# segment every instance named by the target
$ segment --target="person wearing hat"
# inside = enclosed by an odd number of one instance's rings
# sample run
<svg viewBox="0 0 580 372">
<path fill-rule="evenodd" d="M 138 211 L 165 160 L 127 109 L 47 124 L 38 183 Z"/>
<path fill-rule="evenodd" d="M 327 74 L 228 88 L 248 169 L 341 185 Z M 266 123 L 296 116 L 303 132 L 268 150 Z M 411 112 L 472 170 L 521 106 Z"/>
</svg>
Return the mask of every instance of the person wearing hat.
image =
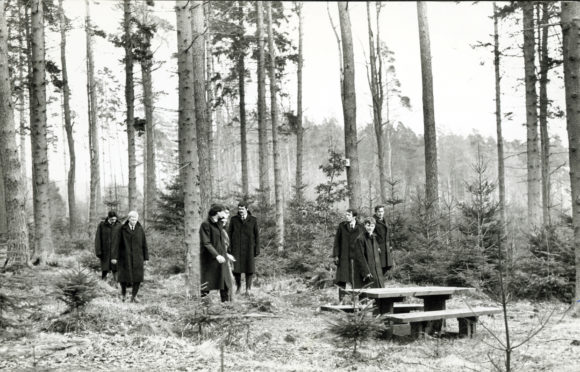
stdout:
<svg viewBox="0 0 580 372">
<path fill-rule="evenodd" d="M 116 280 L 116 265 L 111 263 L 111 251 L 113 240 L 113 234 L 116 233 L 116 230 L 120 225 L 115 211 L 109 211 L 107 217 L 99 223 L 95 237 L 95 252 L 100 261 L 102 275 L 102 279 L 105 280 L 109 271 L 111 271 Z"/>
<path fill-rule="evenodd" d="M 382 288 L 384 284 L 381 261 L 381 255 L 379 243 L 374 232 L 376 224 L 376 220 L 372 217 L 366 217 L 363 221 L 365 232 L 358 236 L 355 241 L 353 254 L 356 274 L 354 279 L 353 288 L 361 288 L 365 287 L 376 288 Z"/>
</svg>

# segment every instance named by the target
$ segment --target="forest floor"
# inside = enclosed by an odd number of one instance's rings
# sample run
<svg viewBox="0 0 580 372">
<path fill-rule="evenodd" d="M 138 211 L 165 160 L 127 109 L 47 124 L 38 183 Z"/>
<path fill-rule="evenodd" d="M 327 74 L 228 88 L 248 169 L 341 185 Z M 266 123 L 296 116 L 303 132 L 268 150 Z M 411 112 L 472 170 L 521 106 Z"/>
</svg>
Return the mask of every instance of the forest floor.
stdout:
<svg viewBox="0 0 580 372">
<path fill-rule="evenodd" d="M 0 299 L 4 298 L 4 309 L 0 308 L 0 369 L 12 371 L 87 371 L 99 370 L 118 371 L 217 371 L 223 366 L 224 371 L 483 371 L 495 370 L 491 362 L 502 364 L 503 356 L 499 349 L 499 340 L 505 340 L 502 315 L 481 317 L 482 324 L 473 338 L 434 337 L 413 341 L 403 337 L 370 340 L 362 344 L 357 354 L 353 354 L 351 346 L 339 342 L 327 329 L 334 316 L 319 310 L 320 305 L 337 303 L 337 288 L 315 289 L 308 287 L 303 279 L 287 277 L 258 279 L 250 296 L 237 296 L 232 303 L 219 303 L 219 295 L 213 291 L 210 296 L 211 304 L 204 306 L 205 314 L 221 314 L 222 318 L 212 321 L 199 312 L 202 305 L 186 300 L 183 274 L 164 276 L 149 274 L 140 291 L 140 303 L 121 302 L 119 290 L 111 281 L 98 281 L 99 296 L 90 303 L 77 319 L 61 315 L 67 307 L 54 296 L 54 284 L 64 269 L 52 267 L 0 273 Z M 580 318 L 573 318 L 567 310 L 568 305 L 556 302 L 534 303 L 520 301 L 509 304 L 509 321 L 512 345 L 517 345 L 549 318 L 543 330 L 512 352 L 512 366 L 519 371 L 580 371 Z M 495 304 L 481 294 L 454 296 L 448 303 L 448 308 Z M 457 332 L 457 321 L 447 321 L 447 330 Z M 15 305 L 12 309 L 5 306 L 8 301 Z M 63 332 L 63 326 L 69 326 L 68 332 Z"/>
</svg>

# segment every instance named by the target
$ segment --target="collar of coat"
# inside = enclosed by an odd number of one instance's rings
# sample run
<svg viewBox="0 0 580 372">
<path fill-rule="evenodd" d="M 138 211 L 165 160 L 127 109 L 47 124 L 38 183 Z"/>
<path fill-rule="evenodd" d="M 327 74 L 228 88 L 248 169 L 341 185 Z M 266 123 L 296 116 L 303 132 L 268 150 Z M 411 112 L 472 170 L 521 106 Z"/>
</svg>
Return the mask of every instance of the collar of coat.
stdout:
<svg viewBox="0 0 580 372">
<path fill-rule="evenodd" d="M 383 216 L 383 220 L 380 220 L 376 214 L 374 216 L 373 214 L 373 218 L 377 221 L 375 222 L 379 223 L 383 225 L 386 225 L 386 221 Z"/>
<path fill-rule="evenodd" d="M 123 228 L 125 228 L 129 230 L 131 230 L 128 219 L 123 225 Z M 136 228 L 141 227 L 141 225 L 138 220 L 135 224 L 135 225 L 134 229 L 138 229 Z"/>
</svg>

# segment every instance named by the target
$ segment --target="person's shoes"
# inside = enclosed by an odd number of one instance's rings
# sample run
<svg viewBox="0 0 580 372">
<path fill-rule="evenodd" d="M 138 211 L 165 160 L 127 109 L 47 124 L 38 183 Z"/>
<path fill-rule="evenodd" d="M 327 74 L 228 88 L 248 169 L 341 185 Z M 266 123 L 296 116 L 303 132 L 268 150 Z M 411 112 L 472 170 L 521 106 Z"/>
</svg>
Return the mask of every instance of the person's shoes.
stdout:
<svg viewBox="0 0 580 372">
<path fill-rule="evenodd" d="M 238 295 L 240 294 L 240 290 L 239 286 L 236 290 L 235 294 Z"/>
<path fill-rule="evenodd" d="M 139 303 L 141 302 L 134 297 L 132 297 L 131 300 L 132 303 Z"/>
</svg>

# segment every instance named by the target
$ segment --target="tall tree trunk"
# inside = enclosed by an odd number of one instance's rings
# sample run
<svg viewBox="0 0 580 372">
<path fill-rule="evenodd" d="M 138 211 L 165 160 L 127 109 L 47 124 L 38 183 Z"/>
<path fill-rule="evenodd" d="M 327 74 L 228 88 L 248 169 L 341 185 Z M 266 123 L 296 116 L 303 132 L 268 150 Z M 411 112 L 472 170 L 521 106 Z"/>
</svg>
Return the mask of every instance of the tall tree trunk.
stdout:
<svg viewBox="0 0 580 372">
<path fill-rule="evenodd" d="M 241 150 L 241 168 L 242 192 L 244 196 L 249 196 L 249 190 L 248 162 L 247 141 L 246 117 L 245 102 L 245 45 L 246 47 L 244 32 L 244 1 L 238 1 L 239 15 L 239 32 L 237 40 L 239 44 L 237 49 L 239 54 L 238 55 L 237 66 L 239 98 L 240 126 Z"/>
<path fill-rule="evenodd" d="M 499 42 L 498 21 L 498 11 L 495 1 L 493 4 L 494 38 L 494 57 L 495 79 L 495 95 L 497 142 L 498 170 L 498 182 L 499 194 L 501 229 L 501 234 L 505 236 L 506 220 L 506 209 L 505 186 L 504 150 L 503 145 L 501 106 L 501 93 L 500 60 Z"/>
<path fill-rule="evenodd" d="M 259 146 L 259 177 L 260 199 L 263 206 L 270 205 L 270 186 L 269 171 L 268 142 L 266 116 L 265 81 L 264 29 L 263 18 L 263 2 L 256 2 L 257 16 L 257 30 L 258 52 L 257 79 L 258 77 L 258 124 Z"/>
<path fill-rule="evenodd" d="M 14 264 L 27 264 L 30 255 L 26 214 L 24 188 L 18 149 L 16 142 L 16 130 L 11 95 L 8 53 L 8 38 L 6 12 L 2 11 L 0 15 L 0 139 L 1 180 L 4 191 L 4 201 L 7 217 L 7 260 L 0 263 L 3 266 Z M 0 9 L 5 9 L 5 0 L 0 0 Z"/>
<path fill-rule="evenodd" d="M 541 148 L 540 146 L 541 165 L 542 209 L 543 225 L 551 225 L 550 210 L 550 169 L 549 160 L 550 154 L 549 149 L 550 143 L 548 132 L 548 99 L 547 92 L 549 63 L 548 46 L 548 35 L 549 27 L 545 25 L 549 24 L 549 2 L 542 2 L 542 21 L 538 21 L 539 34 L 541 34 L 540 51 L 540 68 L 539 91 L 539 119 Z"/>
<path fill-rule="evenodd" d="M 136 167 L 136 150 L 135 139 L 134 116 L 134 103 L 133 58 L 132 48 L 133 48 L 131 24 L 132 10 L 132 0 L 124 0 L 124 17 L 123 21 L 124 35 L 125 63 L 125 86 L 126 112 L 127 137 L 128 155 L 128 210 L 136 210 L 137 204 Z"/>
<path fill-rule="evenodd" d="M 434 108 L 433 80 L 430 45 L 430 38 L 426 4 L 420 0 L 417 4 L 420 46 L 422 77 L 422 92 L 425 149 L 426 197 L 430 212 L 435 215 L 439 208 L 438 193 L 438 176 L 437 153 L 437 141 Z"/>
<path fill-rule="evenodd" d="M 348 3 L 344 2 L 338 2 L 338 6 L 342 44 L 343 68 L 342 101 L 344 122 L 345 142 L 345 155 L 351 164 L 347 168 L 347 181 L 350 193 L 349 200 L 349 207 L 358 210 L 362 205 L 362 191 L 359 168 L 359 163 L 357 146 L 356 105 L 355 69 L 350 17 L 348 11 Z"/>
<path fill-rule="evenodd" d="M 537 103 L 536 84 L 535 61 L 534 18 L 534 6 L 532 2 L 522 2 L 523 14 L 523 27 L 524 43 L 523 47 L 525 72 L 526 108 L 527 146 L 527 160 L 528 170 L 527 179 L 528 201 L 528 219 L 531 226 L 538 225 L 539 221 L 540 203 L 540 160 L 538 134 Z"/>
<path fill-rule="evenodd" d="M 296 182 L 295 180 L 296 198 L 299 203 L 303 200 L 303 139 L 304 135 L 303 124 L 303 104 L 302 100 L 303 96 L 302 88 L 303 62 L 304 64 L 303 53 L 303 2 L 299 1 L 297 5 L 297 9 L 299 21 L 299 25 L 298 29 L 299 33 L 297 70 L 297 107 L 296 130 Z"/>
<path fill-rule="evenodd" d="M 76 229 L 77 216 L 76 211 L 75 185 L 76 165 L 76 159 L 74 146 L 73 127 L 70 108 L 70 88 L 68 82 L 68 76 L 66 58 L 66 19 L 63 7 L 63 0 L 59 0 L 60 33 L 61 39 L 60 47 L 61 57 L 61 65 L 63 85 L 63 99 L 64 121 L 69 153 L 69 167 L 67 181 L 67 190 L 69 213 L 69 234 L 71 237 Z"/>
<path fill-rule="evenodd" d="M 33 164 L 33 187 L 35 232 L 34 236 L 35 246 L 33 260 L 34 264 L 44 265 L 50 259 L 54 252 L 50 222 L 50 210 L 48 152 L 47 135 L 46 100 L 45 56 L 44 35 L 44 14 L 41 0 L 31 0 L 31 56 L 32 72 L 30 102 L 31 118 L 31 144 Z"/>
<path fill-rule="evenodd" d="M 211 32 L 212 26 L 213 11 L 211 2 L 206 2 L 204 7 L 205 29 L 206 30 L 204 40 L 205 44 L 204 48 L 205 52 L 206 70 L 205 84 L 207 101 L 206 109 L 207 109 L 206 115 L 208 123 L 209 139 L 208 138 L 210 152 L 209 171 L 211 177 L 210 181 L 212 193 L 215 195 L 219 195 L 217 188 L 217 179 L 218 175 L 217 158 L 216 138 L 214 132 L 214 122 L 217 128 L 217 123 L 214 119 L 214 104 L 214 87 L 213 78 L 214 74 L 213 53 L 213 45 Z"/>
<path fill-rule="evenodd" d="M 368 33 L 369 43 L 370 77 L 369 81 L 372 96 L 373 116 L 373 122 L 375 131 L 375 135 L 377 143 L 377 150 L 379 174 L 379 179 L 381 203 L 385 203 L 387 199 L 386 166 L 384 154 L 384 139 L 382 117 L 383 95 L 382 75 L 379 50 L 375 50 L 375 44 L 371 21 L 370 2 L 366 1 L 367 13 Z M 380 44 L 380 36 L 378 32 L 379 28 L 379 24 L 377 21 L 377 48 Z M 376 18 L 378 21 L 380 10 L 380 5 L 376 3 Z"/>
<path fill-rule="evenodd" d="M 270 58 L 269 71 L 271 107 L 272 140 L 273 144 L 273 156 L 274 174 L 275 196 L 276 226 L 277 247 L 279 252 L 284 251 L 284 213 L 283 209 L 284 205 L 283 196 L 280 151 L 280 146 L 278 138 L 278 114 L 277 99 L 276 68 L 276 54 L 272 22 L 272 9 L 271 2 L 266 2 L 267 9 L 268 35 L 269 54 Z"/>
<path fill-rule="evenodd" d="M 200 186 L 201 208 L 202 213 L 208 212 L 213 198 L 211 186 L 210 151 L 209 143 L 210 129 L 210 124 L 206 115 L 207 109 L 205 81 L 204 38 L 204 26 L 203 1 L 197 0 L 192 3 L 192 20 L 193 42 L 192 46 L 193 54 L 193 68 L 195 111 L 197 134 L 197 143 L 199 163 L 199 174 Z"/>
<path fill-rule="evenodd" d="M 99 133 L 97 119 L 97 110 L 96 89 L 94 67 L 94 61 L 92 47 L 92 28 L 90 14 L 90 0 L 85 0 L 86 10 L 86 19 L 85 23 L 86 35 L 87 92 L 88 104 L 89 139 L 90 161 L 90 194 L 89 217 L 90 228 L 94 227 L 97 223 L 99 216 L 99 209 L 101 202 L 100 162 L 99 141 Z"/>
<path fill-rule="evenodd" d="M 26 141 L 27 123 L 26 115 L 25 88 L 28 84 L 25 78 L 24 74 L 27 58 L 24 52 L 25 48 L 24 39 L 28 29 L 28 25 L 22 13 L 21 6 L 19 2 L 19 30 L 18 35 L 19 53 L 19 76 L 20 88 L 18 94 L 18 98 L 19 104 L 18 108 L 19 112 L 19 150 L 22 175 L 22 186 L 24 189 L 25 200 L 29 189 L 26 168 L 27 170 Z"/>
<path fill-rule="evenodd" d="M 564 80 L 566 96 L 566 116 L 569 145 L 569 158 L 573 224 L 574 228 L 574 242 L 576 275 L 575 288 L 575 293 L 572 304 L 576 315 L 580 317 L 580 112 L 578 108 L 580 104 L 580 3 L 573 1 L 562 1 L 561 22 L 563 37 L 563 50 Z"/>
<path fill-rule="evenodd" d="M 179 115 L 178 119 L 179 131 L 183 137 L 180 141 L 183 145 L 183 156 L 182 175 L 184 199 L 184 242 L 186 249 L 186 296 L 197 298 L 201 295 L 200 270 L 200 248 L 199 227 L 201 223 L 200 208 L 200 199 L 198 177 L 198 168 L 196 130 L 194 107 L 194 81 L 192 69 L 193 59 L 191 48 L 193 39 L 192 34 L 192 21 L 191 2 L 187 0 L 178 0 L 176 4 L 178 57 L 179 95 Z"/>
</svg>

